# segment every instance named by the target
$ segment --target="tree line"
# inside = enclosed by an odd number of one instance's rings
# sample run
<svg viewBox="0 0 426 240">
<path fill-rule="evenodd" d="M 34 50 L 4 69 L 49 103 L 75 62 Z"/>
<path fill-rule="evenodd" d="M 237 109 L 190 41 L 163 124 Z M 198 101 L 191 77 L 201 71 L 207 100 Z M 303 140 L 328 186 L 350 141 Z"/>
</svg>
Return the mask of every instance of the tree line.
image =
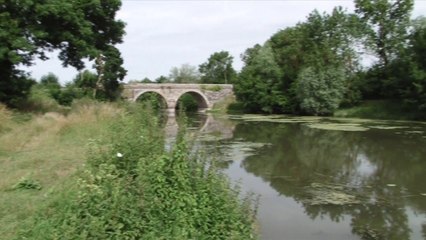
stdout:
<svg viewBox="0 0 426 240">
<path fill-rule="evenodd" d="M 321 13 L 315 10 L 308 15 L 305 21 L 279 31 L 273 35 L 262 45 L 258 44 L 246 50 L 242 57 L 244 65 L 235 84 L 235 92 L 239 101 L 247 111 L 269 113 L 293 113 L 319 115 L 329 115 L 341 106 L 353 106 L 363 100 L 374 99 L 400 99 L 402 104 L 414 108 L 418 111 L 426 112 L 426 70 L 425 66 L 426 34 L 426 19 L 422 17 L 412 20 L 411 13 L 413 6 L 413 0 L 390 1 L 386 0 L 355 0 L 355 13 L 349 13 L 341 7 L 335 7 L 331 13 Z M 372 55 L 376 60 L 366 67 L 365 59 Z"/>
<path fill-rule="evenodd" d="M 378 99 L 396 99 L 401 105 L 426 115 L 426 49 L 426 18 L 411 19 L 414 0 L 355 0 L 355 12 L 349 12 L 341 7 L 335 7 L 330 13 L 313 10 L 304 21 L 278 31 L 262 44 L 257 44 L 242 53 L 243 67 L 239 73 L 232 67 L 233 57 L 226 51 L 214 52 L 206 61 L 197 67 L 186 64 L 171 69 L 169 76 L 159 76 L 154 82 L 233 84 L 237 99 L 246 112 L 261 113 L 289 113 L 317 115 L 331 115 L 337 108 L 354 106 L 365 100 Z M 83 95 L 101 99 L 114 100 L 120 97 L 120 82 L 127 72 L 122 66 L 123 61 L 114 44 L 121 43 L 125 24 L 115 19 L 115 14 L 121 4 L 119 0 L 95 1 L 75 1 L 67 3 L 58 0 L 47 3 L 42 1 L 20 2 L 7 1 L 1 5 L 0 63 L 0 101 L 14 107 L 28 95 L 29 89 L 35 82 L 16 67 L 20 65 L 31 65 L 35 57 L 46 59 L 45 51 L 60 50 L 59 57 L 65 66 L 73 66 L 80 70 L 84 69 L 83 58 L 93 60 L 96 72 L 80 72 L 72 82 L 63 87 L 57 83 L 41 81 L 42 85 L 50 86 L 50 94 L 62 104 L 69 104 L 72 99 Z M 129 82 L 153 82 L 147 78 Z M 367 58 L 375 59 L 367 64 Z"/>
</svg>

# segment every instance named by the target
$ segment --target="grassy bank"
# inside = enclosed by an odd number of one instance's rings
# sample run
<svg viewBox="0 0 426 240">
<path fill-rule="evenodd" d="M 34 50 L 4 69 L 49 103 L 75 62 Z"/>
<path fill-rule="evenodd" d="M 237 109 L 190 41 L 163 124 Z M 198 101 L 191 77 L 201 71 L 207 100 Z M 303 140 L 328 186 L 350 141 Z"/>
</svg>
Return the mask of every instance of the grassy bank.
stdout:
<svg viewBox="0 0 426 240">
<path fill-rule="evenodd" d="M 22 122 L 22 114 L 13 113 L 3 107 L 0 110 L 0 177 L 0 225 L 1 239 L 12 239 L 16 233 L 21 223 L 27 221 L 40 208 L 50 204 L 52 192 L 61 191 L 67 182 L 71 180 L 74 173 L 82 166 L 86 158 L 86 146 L 90 138 L 101 135 L 105 132 L 106 126 L 119 115 L 122 111 L 110 105 L 90 103 L 92 104 L 77 104 L 67 116 L 52 112 L 41 115 L 34 115 L 31 120 L 26 114 L 27 120 Z M 40 190 L 32 189 L 31 183 L 38 185 Z"/>
<path fill-rule="evenodd" d="M 67 116 L 49 113 L 35 117 L 29 121 L 19 124 L 14 123 L 13 119 L 4 127 L 0 137 L 2 173 L 0 203 L 0 230 L 2 239 L 204 239 L 248 239 L 255 238 L 253 227 L 254 221 L 251 198 L 241 201 L 238 192 L 230 188 L 226 178 L 215 170 L 214 163 L 197 156 L 190 155 L 182 135 L 178 144 L 169 152 L 165 151 L 163 134 L 157 125 L 157 120 L 148 112 L 136 106 L 118 107 L 107 104 L 93 103 L 74 107 Z M 11 119 L 5 112 L 5 119 Z"/>
<path fill-rule="evenodd" d="M 333 116 L 340 117 L 360 118 L 377 119 L 402 120 L 426 120 L 426 112 L 422 112 L 412 108 L 408 107 L 399 100 L 372 100 L 368 101 L 365 101 L 358 106 L 347 108 L 337 110 Z"/>
</svg>

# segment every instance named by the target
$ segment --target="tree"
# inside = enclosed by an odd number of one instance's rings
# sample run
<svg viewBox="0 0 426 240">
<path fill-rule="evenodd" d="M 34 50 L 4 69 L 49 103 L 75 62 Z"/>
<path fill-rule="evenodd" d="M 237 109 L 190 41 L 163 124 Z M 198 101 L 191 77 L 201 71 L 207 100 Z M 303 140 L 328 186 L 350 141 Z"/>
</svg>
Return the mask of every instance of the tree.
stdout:
<svg viewBox="0 0 426 240">
<path fill-rule="evenodd" d="M 399 56 L 397 60 L 393 61 L 390 67 L 390 75 L 393 79 L 391 81 L 397 84 L 393 87 L 397 90 L 398 97 L 404 100 L 409 106 L 413 107 L 418 112 L 417 116 L 424 118 L 426 117 L 426 17 L 419 17 L 413 21 L 409 44 L 404 54 Z"/>
<path fill-rule="evenodd" d="M 182 64 L 180 68 L 174 67 L 170 70 L 169 80 L 172 82 L 177 83 L 198 83 L 200 80 L 200 75 L 196 67 L 188 64 Z"/>
<path fill-rule="evenodd" d="M 305 113 L 315 115 L 330 115 L 338 108 L 343 99 L 345 91 L 345 72 L 343 68 L 328 66 L 323 67 L 309 67 L 302 70 L 295 84 L 295 88 L 296 96 L 300 105 L 300 109 Z"/>
<path fill-rule="evenodd" d="M 226 51 L 222 51 L 220 52 L 216 52 L 211 55 L 208 59 L 206 63 L 201 64 L 199 67 L 199 71 L 201 74 L 201 82 L 204 83 L 222 84 L 226 84 L 234 82 L 236 75 L 236 71 L 232 68 L 233 57 Z"/>
<path fill-rule="evenodd" d="M 356 15 L 347 13 L 340 7 L 336 7 L 330 15 L 326 13 L 320 14 L 317 10 L 310 13 L 306 21 L 280 31 L 272 36 L 263 46 L 257 45 L 246 51 L 242 58 L 245 64 L 235 85 L 236 96 L 243 104 L 247 110 L 257 112 L 295 113 L 300 111 L 301 107 L 306 105 L 301 103 L 302 99 L 297 95 L 298 81 L 315 81 L 320 84 L 329 84 L 326 80 L 317 80 L 323 78 L 323 74 L 333 72 L 328 67 L 345 70 L 345 75 L 340 75 L 345 77 L 343 94 L 349 89 L 353 92 L 357 92 L 346 79 L 352 78 L 359 66 L 359 57 L 356 51 L 356 45 L 361 36 L 362 31 L 360 22 Z M 337 87 L 337 85 L 318 86 L 312 83 L 311 87 L 326 88 L 329 93 L 335 91 L 329 87 Z M 309 76 L 302 74 L 307 77 L 300 78 L 303 71 L 308 71 Z M 334 90 L 341 92 L 340 88 Z M 310 89 L 311 93 L 316 89 Z M 335 106 L 329 109 L 335 110 Z M 316 111 L 309 114 L 317 114 Z M 309 71 L 304 69 L 314 69 Z M 352 96 L 356 94 L 346 94 Z"/>
<path fill-rule="evenodd" d="M 366 42 L 368 47 L 371 48 L 379 59 L 379 64 L 383 67 L 387 67 L 391 61 L 391 60 L 396 58 L 401 50 L 405 47 L 408 37 L 408 29 L 410 21 L 410 14 L 413 8 L 413 0 L 355 0 L 355 10 L 367 26 L 367 35 Z"/>
<path fill-rule="evenodd" d="M 168 78 L 165 76 L 161 75 L 161 76 L 155 79 L 154 81 L 158 83 L 165 83 L 170 82 Z"/>
<path fill-rule="evenodd" d="M 52 73 L 48 73 L 48 74 L 41 77 L 40 81 L 40 85 L 44 87 L 48 92 L 50 96 L 56 100 L 57 100 L 60 98 L 61 90 L 61 85 L 60 85 L 58 77 L 54 74 Z"/>
<path fill-rule="evenodd" d="M 96 87 L 98 76 L 97 74 L 87 70 L 84 71 L 79 73 L 74 77 L 73 82 L 72 84 L 77 88 L 78 88 L 82 91 L 85 96 L 93 96 L 93 93 Z"/>
<path fill-rule="evenodd" d="M 264 46 L 256 45 L 253 48 L 246 50 L 245 54 L 242 59 L 246 61 L 237 81 L 234 84 L 234 89 L 237 99 L 242 103 L 246 110 L 253 112 L 264 112 L 268 113 L 277 112 L 282 112 L 287 100 L 283 92 L 280 80 L 282 76 L 282 72 L 275 60 L 273 55 L 272 48 L 268 42 Z"/>
<path fill-rule="evenodd" d="M 119 52 L 114 45 L 122 42 L 122 37 L 124 33 L 124 23 L 115 19 L 115 15 L 121 5 L 120 0 L 84 0 L 66 1 L 56 0 L 44 1 L 40 0 L 30 1 L 9 1 L 1 0 L 0 5 L 0 100 L 10 105 L 14 97 L 22 97 L 24 92 L 28 90 L 28 84 L 24 84 L 22 80 L 24 73 L 17 70 L 17 65 L 32 65 L 34 58 L 47 59 L 44 51 L 60 50 L 59 59 L 62 60 L 64 66 L 72 66 L 80 70 L 84 68 L 83 58 L 92 60 L 100 56 L 105 56 L 104 85 L 108 93 L 114 92 L 118 87 L 118 81 L 124 77 L 125 71 L 121 66 L 122 60 Z M 10 91 L 11 88 L 18 88 L 18 91 Z"/>
</svg>

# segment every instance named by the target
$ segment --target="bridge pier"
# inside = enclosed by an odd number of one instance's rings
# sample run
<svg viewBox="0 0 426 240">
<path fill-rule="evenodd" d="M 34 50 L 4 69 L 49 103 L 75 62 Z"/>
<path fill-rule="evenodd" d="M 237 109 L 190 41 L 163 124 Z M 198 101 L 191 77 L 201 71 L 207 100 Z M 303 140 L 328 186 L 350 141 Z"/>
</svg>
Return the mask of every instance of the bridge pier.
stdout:
<svg viewBox="0 0 426 240">
<path fill-rule="evenodd" d="M 167 116 L 172 117 L 174 117 L 176 114 L 175 108 L 167 108 L 166 110 Z"/>
</svg>

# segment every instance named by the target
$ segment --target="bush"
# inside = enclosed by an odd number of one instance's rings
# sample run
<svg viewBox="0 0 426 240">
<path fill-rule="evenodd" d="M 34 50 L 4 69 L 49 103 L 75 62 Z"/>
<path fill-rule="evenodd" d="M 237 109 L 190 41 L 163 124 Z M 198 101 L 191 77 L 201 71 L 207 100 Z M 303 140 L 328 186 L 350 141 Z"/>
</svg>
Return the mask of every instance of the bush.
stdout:
<svg viewBox="0 0 426 240">
<path fill-rule="evenodd" d="M 165 152 L 163 135 L 158 126 L 158 120 L 153 114 L 133 105 L 128 105 L 126 114 L 122 114 L 119 120 L 110 126 L 109 133 L 100 139 L 91 141 L 91 149 L 86 170 L 80 174 L 77 188 L 58 200 L 50 209 L 43 209 L 30 226 L 19 234 L 22 239 L 253 239 L 253 213 L 250 207 L 250 199 L 244 205 L 239 201 L 238 192 L 232 190 L 224 177 L 219 174 L 211 164 L 198 158 L 191 158 L 184 142 L 179 143 L 172 152 Z"/>
<path fill-rule="evenodd" d="M 52 97 L 47 89 L 40 85 L 35 85 L 31 87 L 30 93 L 27 100 L 20 105 L 19 109 L 26 111 L 39 113 L 54 112 L 66 113 L 67 109 L 59 105 L 57 101 Z"/>
<path fill-rule="evenodd" d="M 302 70 L 297 79 L 295 85 L 296 96 L 301 110 L 305 113 L 315 115 L 330 115 L 338 108 L 343 98 L 345 91 L 345 81 L 346 81 L 343 68 L 329 67 L 319 68 L 309 67 Z"/>
</svg>

